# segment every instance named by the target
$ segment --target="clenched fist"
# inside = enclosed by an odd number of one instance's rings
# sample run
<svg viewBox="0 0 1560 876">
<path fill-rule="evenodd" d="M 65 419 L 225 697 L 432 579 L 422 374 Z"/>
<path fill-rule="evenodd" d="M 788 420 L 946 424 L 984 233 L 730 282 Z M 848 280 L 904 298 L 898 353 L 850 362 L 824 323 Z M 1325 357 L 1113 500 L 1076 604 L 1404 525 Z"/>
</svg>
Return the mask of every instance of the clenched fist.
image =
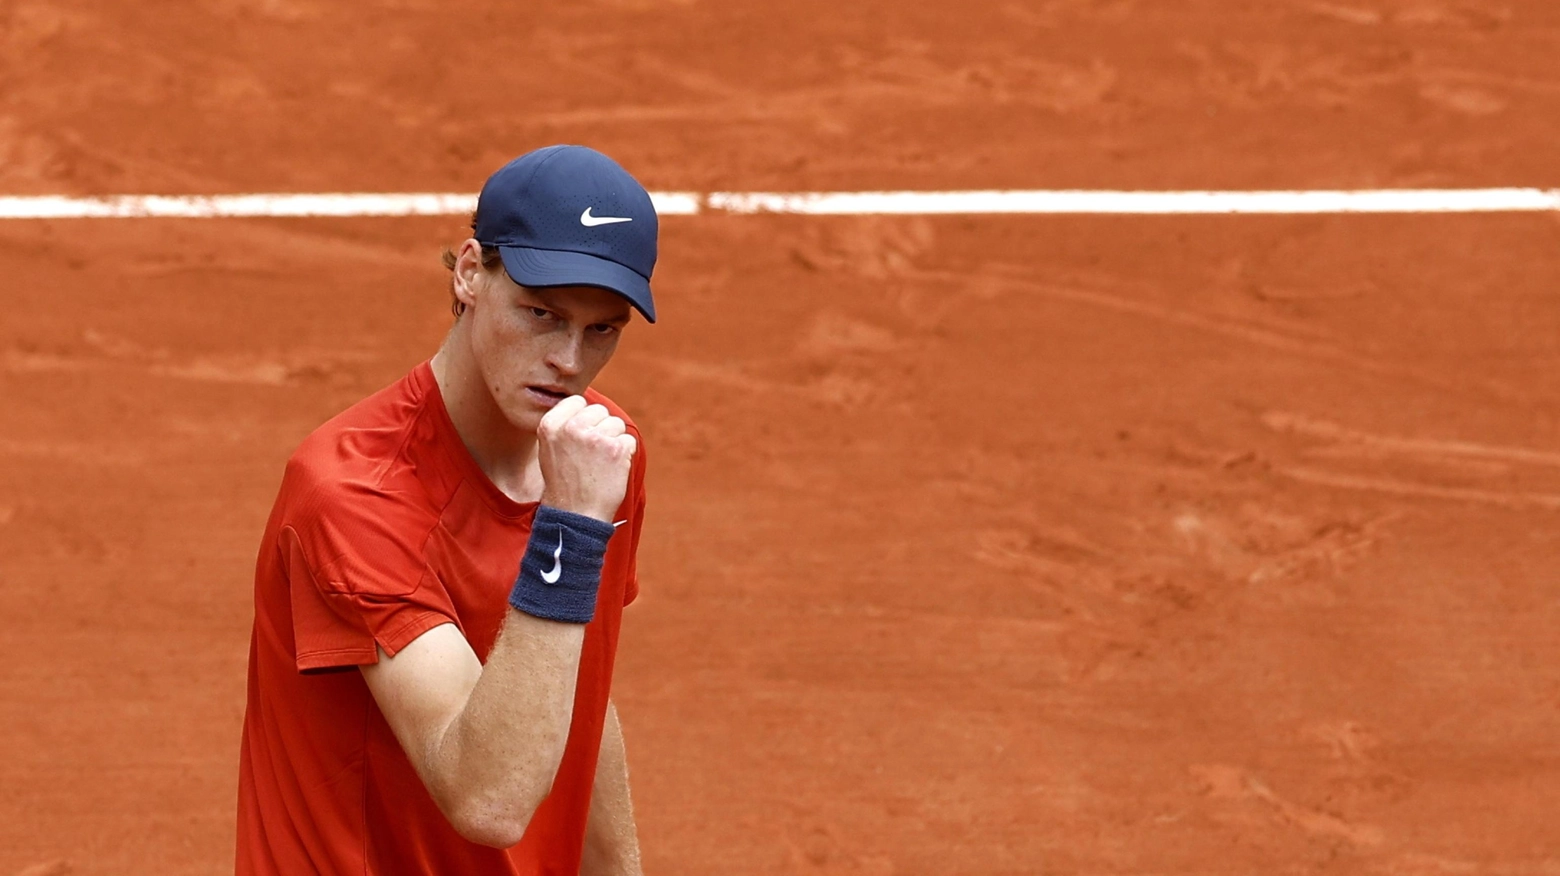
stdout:
<svg viewBox="0 0 1560 876">
<path fill-rule="evenodd" d="M 584 397 L 575 394 L 559 402 L 541 419 L 538 429 L 538 455 L 544 486 L 541 500 L 544 505 L 594 518 L 609 523 L 625 496 L 636 440 L 628 434 L 623 419 L 611 415 L 603 405 L 588 403 Z"/>
</svg>

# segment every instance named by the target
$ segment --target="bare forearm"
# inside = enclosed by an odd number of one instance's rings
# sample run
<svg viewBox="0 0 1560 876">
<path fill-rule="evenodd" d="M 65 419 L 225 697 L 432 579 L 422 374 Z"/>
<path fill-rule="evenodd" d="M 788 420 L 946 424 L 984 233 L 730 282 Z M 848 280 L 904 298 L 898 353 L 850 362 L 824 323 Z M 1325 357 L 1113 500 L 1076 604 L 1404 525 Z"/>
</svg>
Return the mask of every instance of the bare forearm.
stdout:
<svg viewBox="0 0 1560 876">
<path fill-rule="evenodd" d="M 527 547 L 498 638 L 484 665 L 453 623 L 434 626 L 393 655 L 385 653 L 360 669 L 376 701 L 435 801 L 457 831 L 470 841 L 503 848 L 519 842 L 537 807 L 550 791 L 567 745 L 586 625 L 594 615 L 595 595 L 616 509 L 624 502 L 636 441 L 620 418 L 578 396 L 569 396 L 544 415 L 537 431 L 537 461 L 545 486 L 532 526 L 532 543 Z M 546 544 L 536 544 L 537 533 L 547 530 Z M 563 557 L 568 532 L 569 557 Z"/>
<path fill-rule="evenodd" d="M 550 788 L 563 755 L 571 723 L 584 626 L 543 620 L 512 610 L 468 699 L 441 739 L 433 759 L 450 790 L 449 797 L 465 822 L 496 826 L 496 845 L 507 839 L 519 840 L 518 835 Z"/>
<path fill-rule="evenodd" d="M 615 706 L 609 705 L 596 772 L 581 870 L 582 876 L 641 876 L 640 856 L 629 788 L 625 746 Z"/>
</svg>

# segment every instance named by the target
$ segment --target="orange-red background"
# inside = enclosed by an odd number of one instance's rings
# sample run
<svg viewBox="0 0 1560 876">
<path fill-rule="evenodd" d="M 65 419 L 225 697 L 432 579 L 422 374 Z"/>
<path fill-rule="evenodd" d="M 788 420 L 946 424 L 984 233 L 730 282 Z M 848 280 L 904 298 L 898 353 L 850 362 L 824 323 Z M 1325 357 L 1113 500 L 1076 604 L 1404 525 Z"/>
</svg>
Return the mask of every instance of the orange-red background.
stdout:
<svg viewBox="0 0 1560 876">
<path fill-rule="evenodd" d="M 650 873 L 907 874 L 1306 872 L 1545 874 L 1560 868 L 1559 590 L 1560 396 L 1559 225 L 1552 215 L 1360 218 L 706 217 L 665 219 L 657 286 L 662 324 L 632 328 L 602 387 L 634 412 L 654 450 L 642 600 L 628 614 L 617 683 Z M 1560 8 L 1546 0 L 859 2 L 580 2 L 514 6 L 242 0 L 187 2 L 0 1 L 0 192 L 471 191 L 506 158 L 549 142 L 583 142 L 610 152 L 653 189 L 1224 188 L 1555 185 L 1560 113 Z M 0 874 L 213 874 L 229 868 L 253 553 L 285 456 L 308 430 L 433 352 L 449 322 L 438 251 L 464 230 L 452 219 L 0 222 Z"/>
</svg>

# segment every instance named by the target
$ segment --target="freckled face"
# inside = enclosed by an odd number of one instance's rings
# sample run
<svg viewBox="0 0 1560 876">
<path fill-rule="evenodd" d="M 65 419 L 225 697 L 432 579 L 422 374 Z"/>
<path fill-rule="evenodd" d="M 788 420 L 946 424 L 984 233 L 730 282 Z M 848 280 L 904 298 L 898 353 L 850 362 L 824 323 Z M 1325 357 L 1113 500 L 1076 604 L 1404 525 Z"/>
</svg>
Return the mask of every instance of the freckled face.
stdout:
<svg viewBox="0 0 1560 876">
<path fill-rule="evenodd" d="M 472 349 L 488 390 L 508 420 L 518 428 L 534 431 L 545 413 L 562 398 L 584 392 L 614 353 L 623 328 L 631 319 L 631 307 L 625 298 L 607 290 L 584 286 L 529 288 L 515 284 L 501 268 L 484 272 L 477 304 L 470 309 Z"/>
</svg>

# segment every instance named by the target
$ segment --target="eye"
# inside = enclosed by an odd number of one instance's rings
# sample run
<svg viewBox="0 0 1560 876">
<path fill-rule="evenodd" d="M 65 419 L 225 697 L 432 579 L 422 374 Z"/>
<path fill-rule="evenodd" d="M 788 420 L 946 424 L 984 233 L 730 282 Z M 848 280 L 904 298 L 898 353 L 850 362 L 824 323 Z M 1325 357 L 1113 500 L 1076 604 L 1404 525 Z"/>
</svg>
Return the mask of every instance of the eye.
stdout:
<svg viewBox="0 0 1560 876">
<path fill-rule="evenodd" d="M 532 316 L 540 320 L 550 320 L 556 317 L 554 314 L 545 308 L 532 306 L 528 308 Z"/>
<path fill-rule="evenodd" d="M 611 324 L 595 324 L 590 327 L 594 333 L 602 335 L 609 335 L 619 332 L 619 327 Z"/>
</svg>

